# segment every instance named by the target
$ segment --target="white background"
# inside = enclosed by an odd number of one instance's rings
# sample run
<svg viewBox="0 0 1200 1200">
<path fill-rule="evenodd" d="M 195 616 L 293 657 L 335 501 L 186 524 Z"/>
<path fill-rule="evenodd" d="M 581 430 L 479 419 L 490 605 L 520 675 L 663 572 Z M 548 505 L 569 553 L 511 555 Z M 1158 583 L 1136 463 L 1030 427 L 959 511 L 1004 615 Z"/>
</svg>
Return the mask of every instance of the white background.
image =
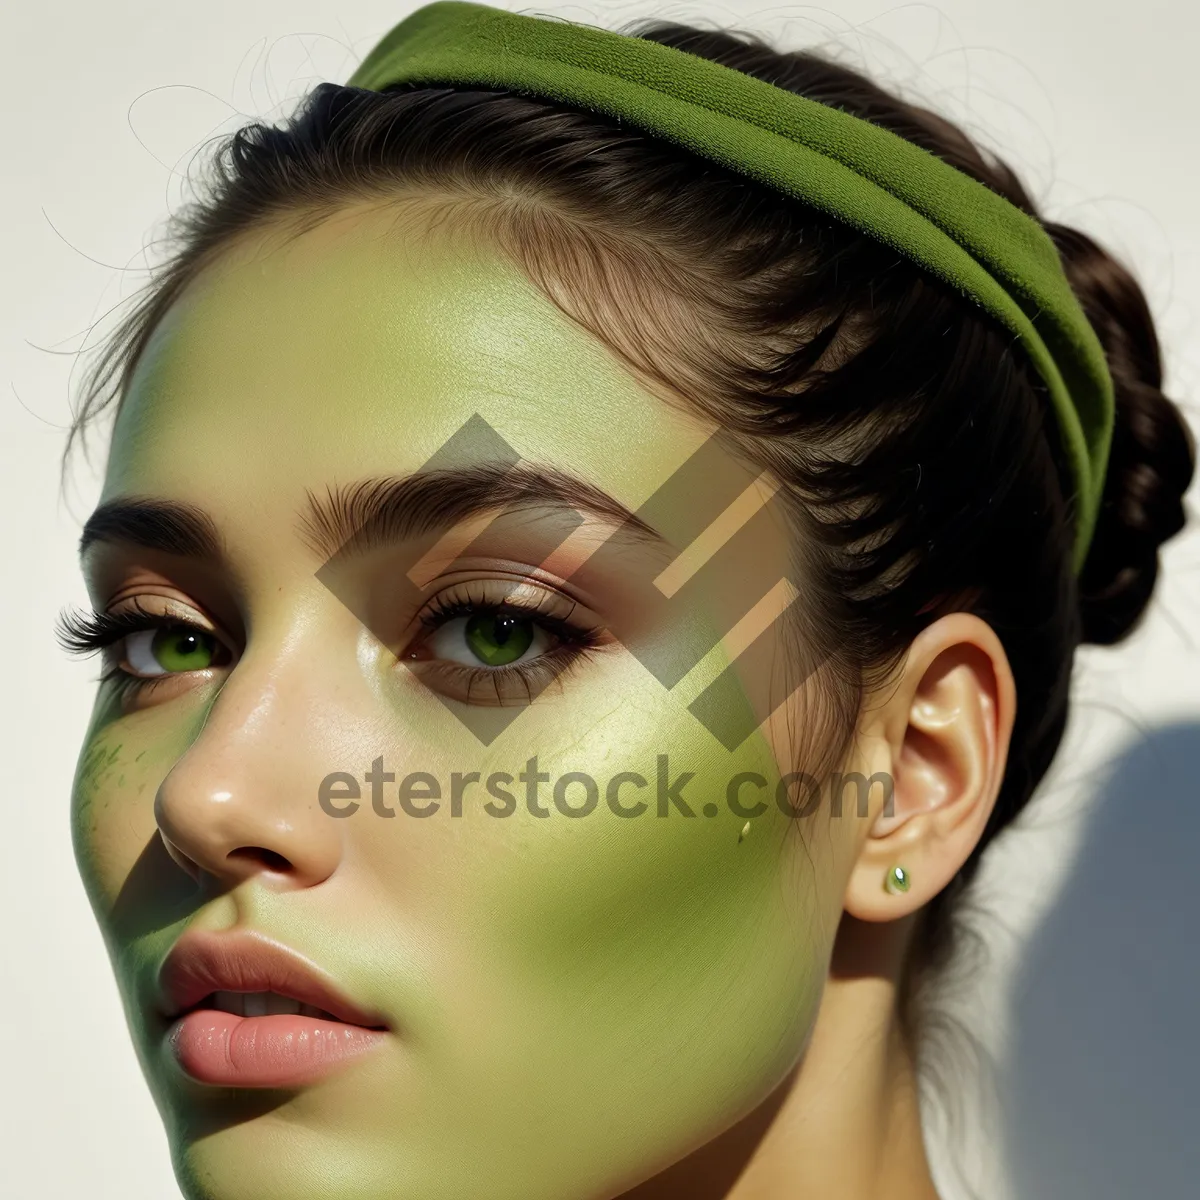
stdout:
<svg viewBox="0 0 1200 1200">
<path fill-rule="evenodd" d="M 97 492 L 96 474 L 81 470 L 60 497 L 58 463 L 82 346 L 96 344 L 111 309 L 139 285 L 163 217 L 197 148 L 249 116 L 282 115 L 301 92 L 322 79 L 344 81 L 376 39 L 417 5 L 392 0 L 209 0 L 9 5 L 0 21 L 4 188 L 0 189 L 0 501 L 4 555 L 0 601 L 10 685 L 0 692 L 0 748 L 10 767 L 1 837 L 0 1194 L 11 1197 L 164 1200 L 177 1196 L 160 1126 L 136 1066 L 103 948 L 74 869 L 67 830 L 71 775 L 91 703 L 94 664 L 67 662 L 50 635 L 59 608 L 86 600 L 75 566 L 75 538 Z M 1167 551 L 1164 583 L 1144 629 L 1120 650 L 1082 653 L 1070 736 L 1027 819 L 993 848 L 976 898 L 985 954 L 945 983 L 945 1006 L 960 1017 L 960 1034 L 937 1042 L 928 1123 L 944 1197 L 1117 1200 L 1195 1196 L 1200 1142 L 1192 1128 L 1200 1054 L 1195 1016 L 1200 975 L 1191 916 L 1200 879 L 1200 793 L 1192 769 L 1200 747 L 1200 541 L 1195 525 Z M 852 62 L 934 105 L 1014 162 L 1049 217 L 1082 227 L 1136 266 L 1160 325 L 1171 394 L 1189 404 L 1200 383 L 1200 75 L 1195 66 L 1200 17 L 1180 0 L 1016 0 L 895 5 L 863 0 L 816 6 L 746 3 L 547 3 L 539 11 L 612 27 L 641 14 L 753 28 L 791 49 L 833 39 Z"/>
</svg>

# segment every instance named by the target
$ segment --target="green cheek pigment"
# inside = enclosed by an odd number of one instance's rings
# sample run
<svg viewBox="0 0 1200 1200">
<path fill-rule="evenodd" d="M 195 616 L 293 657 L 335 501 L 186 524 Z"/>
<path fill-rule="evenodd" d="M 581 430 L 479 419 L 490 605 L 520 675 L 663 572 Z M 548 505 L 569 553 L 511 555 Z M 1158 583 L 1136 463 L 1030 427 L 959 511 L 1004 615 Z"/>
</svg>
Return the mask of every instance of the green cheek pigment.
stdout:
<svg viewBox="0 0 1200 1200">
<path fill-rule="evenodd" d="M 105 687 L 99 693 L 77 765 L 72 792 L 72 831 L 77 863 L 94 907 L 106 908 L 112 905 L 129 869 L 128 856 L 158 838 L 153 817 L 153 800 L 160 781 L 198 734 L 215 695 L 209 695 L 173 706 L 168 714 L 153 709 L 122 715 L 116 690 Z M 115 826 L 123 820 L 127 823 L 119 845 L 113 841 Z"/>
<path fill-rule="evenodd" d="M 779 769 L 761 735 L 727 752 L 671 691 L 618 646 L 578 665 L 486 745 L 379 648 L 315 576 L 321 563 L 295 532 L 306 497 L 362 480 L 415 472 L 477 414 L 526 459 L 581 476 L 636 510 L 709 435 L 700 425 L 645 391 L 616 360 L 487 246 L 445 229 L 412 232 L 388 213 L 366 209 L 279 243 L 271 237 L 239 247 L 191 288 L 158 328 L 117 420 L 104 495 L 157 496 L 204 508 L 227 543 L 249 645 L 220 692 L 181 692 L 123 715 L 101 704 L 80 761 L 73 812 L 77 858 L 116 965 L 142 1062 L 163 1114 L 182 1186 L 198 1200 L 463 1200 L 553 1200 L 609 1194 L 666 1167 L 764 1101 L 802 1052 L 824 981 L 837 906 L 817 881 L 807 824 L 786 817 L 772 801 Z M 278 1096 L 186 1086 L 161 1051 L 140 1012 L 137 990 L 189 921 L 220 930 L 240 922 L 310 957 L 348 992 L 389 1016 L 387 1048 L 318 1083 Z M 255 881 L 205 895 L 156 843 L 155 791 L 186 753 L 228 766 L 251 846 L 294 845 L 329 872 L 318 887 Z M 481 788 L 466 793 L 461 816 L 380 818 L 367 799 L 352 818 L 326 817 L 317 806 L 318 780 L 336 770 L 360 779 L 378 756 L 396 773 L 517 772 L 536 754 L 548 819 L 531 815 L 515 777 L 516 810 L 506 818 L 487 814 Z M 490 621 L 472 627 L 479 660 L 511 670 L 527 632 Z M 553 805 L 556 780 L 584 772 L 598 783 L 601 801 L 586 817 L 566 817 Z M 727 784 L 741 771 L 769 781 L 740 799 L 769 805 L 752 821 L 728 807 Z M 640 817 L 615 816 L 603 791 L 620 771 L 644 777 L 646 788 L 623 787 L 620 801 L 649 805 Z M 230 690 L 243 698 L 254 721 L 221 720 Z M 677 798 L 658 816 L 661 759 Z"/>
<path fill-rule="evenodd" d="M 169 707 L 122 715 L 114 688 L 104 687 L 100 691 L 77 767 L 72 797 L 72 836 L 77 866 L 109 951 L 139 1058 L 145 1067 L 156 1049 L 150 1045 L 137 980 L 145 981 L 147 965 L 162 955 L 179 932 L 179 923 L 194 912 L 194 886 L 166 856 L 154 818 L 154 802 L 159 785 L 197 737 L 214 698 L 213 692 L 178 701 Z"/>
</svg>

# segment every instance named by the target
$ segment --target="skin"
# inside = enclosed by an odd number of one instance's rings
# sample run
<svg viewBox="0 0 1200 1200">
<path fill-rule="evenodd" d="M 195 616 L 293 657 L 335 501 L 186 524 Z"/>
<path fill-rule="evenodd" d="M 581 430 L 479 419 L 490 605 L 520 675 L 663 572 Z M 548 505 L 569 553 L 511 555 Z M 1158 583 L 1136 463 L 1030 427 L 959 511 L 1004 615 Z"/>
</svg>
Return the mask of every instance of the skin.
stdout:
<svg viewBox="0 0 1200 1200">
<path fill-rule="evenodd" d="M 270 229 L 242 239 L 204 272 L 161 323 L 116 421 L 102 501 L 147 496 L 204 509 L 224 542 L 220 559 L 170 554 L 105 539 L 83 561 L 94 606 L 180 613 L 228 647 L 218 666 L 173 672 L 134 698 L 102 684 L 77 774 L 72 811 L 77 860 L 112 959 L 143 1068 L 164 1119 L 184 1193 L 203 1199 L 596 1200 L 618 1196 L 853 1196 L 886 1176 L 891 1195 L 932 1196 L 915 1106 L 911 1061 L 895 1033 L 895 988 L 915 911 L 951 878 L 978 839 L 1000 781 L 1014 701 L 1003 653 L 987 626 L 961 613 L 934 624 L 865 718 L 848 767 L 893 773 L 894 811 L 792 820 L 773 806 L 749 823 L 727 808 L 725 783 L 740 770 L 774 780 L 795 764 L 787 730 L 804 726 L 806 688 L 732 753 L 687 712 L 688 703 L 739 651 L 730 636 L 673 690 L 662 686 L 625 645 L 674 635 L 671 614 L 640 609 L 626 582 L 683 547 L 637 547 L 589 569 L 587 555 L 612 529 L 591 515 L 566 551 L 545 555 L 563 514 L 547 509 L 500 520 L 466 556 L 428 559 L 418 604 L 462 586 L 569 597 L 605 639 L 485 746 L 455 716 L 453 672 L 439 655 L 463 649 L 447 626 L 422 648 L 415 605 L 379 602 L 414 557 L 412 545 L 381 545 L 347 563 L 332 591 L 299 519 L 309 493 L 418 470 L 476 413 L 529 462 L 572 473 L 634 511 L 712 431 L 647 391 L 466 224 L 425 228 L 378 207 L 354 206 L 291 240 Z M 386 1046 L 318 1083 L 285 1092 L 208 1088 L 185 1079 L 167 1056 L 149 1011 L 155 973 L 182 930 L 252 928 L 303 953 L 392 1026 Z M 620 819 L 602 804 L 583 820 L 552 812 L 490 817 L 469 791 L 460 817 L 381 819 L 370 806 L 337 820 L 318 805 L 320 780 L 337 770 L 362 778 L 377 756 L 394 773 L 520 772 L 533 753 L 550 779 L 581 770 L 602 782 L 625 770 L 652 780 L 665 752 L 673 774 L 694 772 L 683 794 L 696 817 Z M 896 860 L 914 876 L 908 895 L 885 894 L 880 881 Z M 763 541 L 762 554 L 787 560 L 782 528 Z"/>
</svg>

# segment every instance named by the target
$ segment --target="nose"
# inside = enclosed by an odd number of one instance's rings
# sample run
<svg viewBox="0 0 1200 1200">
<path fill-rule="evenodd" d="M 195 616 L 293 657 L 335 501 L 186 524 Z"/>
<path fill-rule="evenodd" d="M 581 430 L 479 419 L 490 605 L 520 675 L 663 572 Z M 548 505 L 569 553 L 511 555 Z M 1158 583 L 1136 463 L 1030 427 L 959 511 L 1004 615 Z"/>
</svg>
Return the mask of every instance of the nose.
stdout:
<svg viewBox="0 0 1200 1200">
<path fill-rule="evenodd" d="M 202 729 L 163 780 L 155 797 L 154 810 L 159 833 L 170 857 L 199 884 L 213 880 L 228 889 L 256 876 L 274 888 L 306 888 L 323 882 L 335 872 L 342 858 L 342 830 L 318 807 L 314 749 L 321 743 L 311 720 L 321 714 L 312 683 L 276 665 L 258 671 L 247 657 L 233 670 L 211 707 Z"/>
</svg>

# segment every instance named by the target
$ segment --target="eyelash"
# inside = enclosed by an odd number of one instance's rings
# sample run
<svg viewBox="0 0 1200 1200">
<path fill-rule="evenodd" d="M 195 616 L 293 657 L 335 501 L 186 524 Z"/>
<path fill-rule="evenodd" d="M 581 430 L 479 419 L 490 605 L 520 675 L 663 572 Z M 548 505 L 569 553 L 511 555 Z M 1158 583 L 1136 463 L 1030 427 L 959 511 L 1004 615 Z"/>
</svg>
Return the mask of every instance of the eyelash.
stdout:
<svg viewBox="0 0 1200 1200">
<path fill-rule="evenodd" d="M 439 672 L 446 681 L 465 690 L 467 703 L 471 701 L 473 688 L 480 684 L 493 688 L 498 703 L 511 702 L 511 687 L 524 690 L 526 702 L 532 702 L 535 694 L 579 665 L 606 641 L 602 629 L 579 624 L 570 618 L 577 605 L 572 601 L 566 616 L 547 611 L 556 604 L 551 593 L 541 592 L 539 602 L 531 603 L 511 599 L 495 600 L 476 590 L 476 580 L 435 596 L 418 617 L 427 638 L 456 618 L 484 616 L 509 616 L 528 621 L 553 635 L 558 643 L 528 662 L 499 667 L 476 667 L 440 659 Z"/>
<path fill-rule="evenodd" d="M 471 684 L 487 680 L 499 691 L 504 684 L 522 681 L 531 700 L 533 683 L 545 683 L 559 677 L 603 643 L 601 631 L 577 624 L 569 618 L 545 611 L 548 601 L 535 603 L 490 600 L 480 594 L 472 595 L 469 587 L 437 595 L 417 617 L 426 639 L 449 622 L 461 617 L 508 616 L 530 621 L 558 639 L 557 644 L 528 663 L 479 669 L 441 659 L 446 670 L 466 685 L 469 697 Z M 131 607 L 116 613 L 78 610 L 63 611 L 55 628 L 58 641 L 66 653 L 80 657 L 111 650 L 126 637 L 146 630 L 181 629 L 215 637 L 211 630 L 180 617 L 148 611 L 135 598 Z M 160 682 L 188 672 L 167 672 L 154 676 L 137 676 L 113 661 L 100 676 L 99 683 L 114 683 L 123 697 L 147 692 Z"/>
<path fill-rule="evenodd" d="M 63 611 L 57 622 L 56 636 L 64 651 L 71 655 L 86 656 L 101 652 L 111 654 L 112 649 L 126 637 L 139 632 L 171 629 L 193 631 L 216 639 L 211 630 L 181 617 L 150 611 L 142 607 L 140 598 L 134 600 L 131 607 L 116 613 L 78 610 Z M 166 672 L 157 676 L 138 676 L 123 669 L 118 662 L 112 661 L 99 677 L 100 684 L 114 683 L 122 697 L 148 692 L 157 684 L 183 672 Z"/>
</svg>

